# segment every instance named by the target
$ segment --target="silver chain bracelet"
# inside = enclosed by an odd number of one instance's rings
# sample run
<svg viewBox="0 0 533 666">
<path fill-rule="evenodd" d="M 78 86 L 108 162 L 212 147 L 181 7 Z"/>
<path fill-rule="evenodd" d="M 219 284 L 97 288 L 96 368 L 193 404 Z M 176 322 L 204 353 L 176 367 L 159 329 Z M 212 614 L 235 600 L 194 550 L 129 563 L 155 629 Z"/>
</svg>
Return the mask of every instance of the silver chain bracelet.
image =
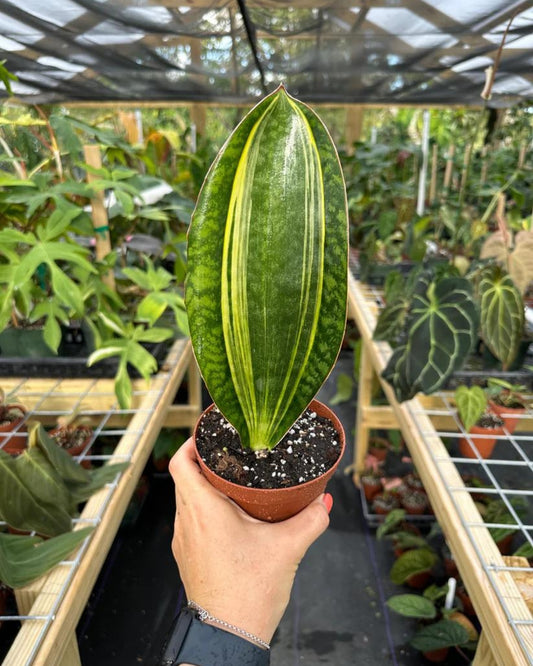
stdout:
<svg viewBox="0 0 533 666">
<path fill-rule="evenodd" d="M 249 632 L 223 620 L 217 618 L 213 616 L 206 610 L 193 601 L 188 601 L 188 608 L 195 610 L 198 614 L 198 619 L 204 622 L 207 620 L 214 623 L 231 630 L 243 636 L 267 650 L 270 650 L 270 645 L 257 636 Z"/>
</svg>

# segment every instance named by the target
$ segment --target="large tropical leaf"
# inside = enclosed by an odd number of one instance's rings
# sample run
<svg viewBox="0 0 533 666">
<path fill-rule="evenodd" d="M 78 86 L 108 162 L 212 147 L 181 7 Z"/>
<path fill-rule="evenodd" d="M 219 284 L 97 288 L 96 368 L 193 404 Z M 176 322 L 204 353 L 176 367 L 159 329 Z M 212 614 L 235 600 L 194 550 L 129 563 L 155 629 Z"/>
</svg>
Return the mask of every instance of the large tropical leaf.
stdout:
<svg viewBox="0 0 533 666">
<path fill-rule="evenodd" d="M 39 537 L 35 537 L 4 534 L 0 534 L 0 581 L 13 588 L 23 587 L 44 574 L 64 559 L 93 531 L 94 527 L 87 527 L 82 529 L 57 536 L 44 541 Z"/>
<path fill-rule="evenodd" d="M 279 89 L 256 106 L 235 130 L 216 159 L 207 176 L 190 227 L 188 243 L 188 276 L 186 298 L 192 341 L 200 368 L 215 403 L 239 432 L 243 445 L 258 449 L 274 447 L 314 396 L 332 367 L 341 344 L 345 321 L 347 280 L 347 213 L 344 183 L 336 151 L 326 129 L 314 112 Z"/>
<path fill-rule="evenodd" d="M 436 391 L 445 383 L 452 373 L 460 367 L 471 351 L 477 339 L 478 316 L 469 281 L 463 278 L 450 277 L 434 281 L 429 274 L 422 274 L 418 280 L 409 313 L 406 319 L 404 331 L 405 343 L 399 346 L 392 355 L 382 375 L 394 388 L 398 400 L 403 401 L 412 398 L 419 391 L 430 394 Z"/>
<path fill-rule="evenodd" d="M 516 356 L 521 339 L 524 334 L 524 307 L 522 297 L 510 277 L 503 269 L 496 265 L 484 267 L 478 287 L 481 307 L 481 336 L 490 350 L 502 363 L 503 368 L 507 369 Z"/>
<path fill-rule="evenodd" d="M 467 432 L 471 429 L 482 415 L 486 408 L 487 404 L 487 399 L 484 390 L 479 386 L 468 387 L 463 384 L 456 389 L 454 397 L 458 408 L 460 418 Z"/>
<path fill-rule="evenodd" d="M 429 652 L 449 647 L 460 645 L 466 645 L 470 639 L 467 630 L 457 622 L 450 620 L 444 619 L 420 629 L 410 643 L 416 649 L 425 652 Z"/>
</svg>

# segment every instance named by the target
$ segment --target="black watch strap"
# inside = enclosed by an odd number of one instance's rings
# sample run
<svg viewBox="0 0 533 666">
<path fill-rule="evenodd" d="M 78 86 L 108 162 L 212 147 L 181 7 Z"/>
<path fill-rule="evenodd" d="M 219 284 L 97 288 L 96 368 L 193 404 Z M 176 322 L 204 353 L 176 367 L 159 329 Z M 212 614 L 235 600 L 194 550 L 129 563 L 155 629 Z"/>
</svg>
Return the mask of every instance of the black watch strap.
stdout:
<svg viewBox="0 0 533 666">
<path fill-rule="evenodd" d="M 270 651 L 259 647 L 247 640 L 218 627 L 207 624 L 197 619 L 195 610 L 184 608 L 175 620 L 169 637 L 164 648 L 163 656 L 159 666 L 177 666 L 182 663 L 202 666 L 270 666 Z"/>
</svg>

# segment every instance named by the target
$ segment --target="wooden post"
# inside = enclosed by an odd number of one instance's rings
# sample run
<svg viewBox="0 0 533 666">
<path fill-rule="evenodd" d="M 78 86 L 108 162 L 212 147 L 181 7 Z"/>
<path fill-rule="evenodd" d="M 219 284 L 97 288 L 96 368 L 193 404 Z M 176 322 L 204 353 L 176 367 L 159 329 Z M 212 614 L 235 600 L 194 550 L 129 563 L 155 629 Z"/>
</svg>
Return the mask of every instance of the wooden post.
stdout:
<svg viewBox="0 0 533 666">
<path fill-rule="evenodd" d="M 443 185 L 443 192 L 448 191 L 450 187 L 453 170 L 453 160 L 455 153 L 455 146 L 456 145 L 452 144 L 449 149 L 448 154 L 446 161 L 445 171 Z"/>
<path fill-rule="evenodd" d="M 110 239 L 108 218 L 104 203 L 104 193 L 101 191 L 96 193 L 94 198 L 91 201 L 93 226 L 95 230 L 96 248 L 96 256 L 97 260 L 103 259 L 112 251 Z M 99 146 L 94 144 L 84 145 L 84 155 L 86 163 L 90 166 L 98 169 L 102 166 Z M 115 283 L 113 271 L 109 271 L 103 276 L 103 280 L 111 289 L 115 290 Z M 88 172 L 87 175 L 87 180 L 89 184 L 99 177 Z"/>
<path fill-rule="evenodd" d="M 438 147 L 435 142 L 432 147 L 432 158 L 431 175 L 429 193 L 429 203 L 431 206 L 434 202 L 436 197 L 437 171 Z"/>
<path fill-rule="evenodd" d="M 129 143 L 136 145 L 142 143 L 142 132 L 138 122 L 136 114 L 133 112 L 128 112 L 118 111 L 118 117 L 119 121 L 126 131 L 126 136 Z"/>
<path fill-rule="evenodd" d="M 362 131 L 364 116 L 364 109 L 360 106 L 350 106 L 346 108 L 345 131 L 345 142 L 347 154 L 352 155 L 354 152 L 354 142 L 360 139 Z"/>
<path fill-rule="evenodd" d="M 364 463 L 368 450 L 370 429 L 365 417 L 367 409 L 371 406 L 374 369 L 368 351 L 368 343 L 362 340 L 361 352 L 360 371 L 358 381 L 358 393 L 354 445 L 354 472 L 353 479 L 355 484 L 359 485 L 361 473 L 364 471 Z"/>
<path fill-rule="evenodd" d="M 461 174 L 460 191 L 462 191 L 466 185 L 466 181 L 468 172 L 468 168 L 470 160 L 472 149 L 472 144 L 468 144 L 465 149 L 465 153 L 464 153 L 462 173 Z"/>
</svg>

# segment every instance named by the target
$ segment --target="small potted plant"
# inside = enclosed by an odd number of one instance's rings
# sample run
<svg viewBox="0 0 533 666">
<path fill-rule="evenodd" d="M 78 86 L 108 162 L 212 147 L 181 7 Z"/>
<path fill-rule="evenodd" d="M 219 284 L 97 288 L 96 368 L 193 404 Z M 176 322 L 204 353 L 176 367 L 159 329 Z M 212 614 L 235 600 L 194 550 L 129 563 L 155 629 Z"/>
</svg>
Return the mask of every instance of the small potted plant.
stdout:
<svg viewBox="0 0 533 666">
<path fill-rule="evenodd" d="M 4 452 L 12 455 L 16 455 L 23 451 L 27 444 L 27 427 L 25 421 L 27 410 L 23 405 L 15 401 L 15 398 L 10 394 L 6 395 L 4 391 L 0 388 L 0 447 Z"/>
<path fill-rule="evenodd" d="M 490 409 L 504 420 L 506 430 L 510 433 L 513 433 L 521 416 L 525 413 L 530 401 L 525 398 L 523 394 L 526 390 L 526 386 L 513 384 L 499 378 L 489 378 L 487 382 L 487 388 L 486 390 L 489 400 Z"/>
<path fill-rule="evenodd" d="M 200 418 L 195 431 L 198 463 L 209 480 L 254 516 L 268 520 L 281 520 L 299 511 L 323 491 L 342 454 L 345 442 L 342 427 L 331 410 L 313 399 L 334 364 L 343 339 L 346 315 L 348 235 L 346 192 L 338 156 L 326 128 L 311 109 L 288 95 L 282 86 L 252 109 L 230 136 L 208 172 L 191 221 L 188 237 L 186 304 L 195 358 L 214 403 Z M 282 508 L 282 497 L 297 495 L 291 507 Z"/>
<path fill-rule="evenodd" d="M 378 461 L 382 462 L 386 460 L 387 454 L 390 447 L 388 440 L 382 437 L 376 436 L 372 436 L 369 441 L 369 453 L 375 457 Z"/>
<path fill-rule="evenodd" d="M 408 492 L 403 493 L 401 500 L 402 507 L 411 515 L 421 515 L 429 513 L 430 506 L 427 495 L 424 491 L 410 489 Z"/>
<path fill-rule="evenodd" d="M 381 476 L 373 469 L 366 469 L 361 475 L 360 479 L 366 500 L 370 503 L 376 495 L 382 491 L 383 487 Z"/>
<path fill-rule="evenodd" d="M 400 507 L 400 502 L 397 493 L 386 491 L 377 494 L 374 498 L 371 505 L 373 513 L 380 515 L 388 515 L 392 511 Z"/>
<path fill-rule="evenodd" d="M 462 385 L 455 390 L 454 396 L 460 419 L 469 437 L 462 437 L 458 440 L 461 457 L 476 458 L 478 453 L 483 458 L 490 458 L 498 436 L 504 435 L 504 423 L 502 419 L 488 409 L 488 404 L 486 395 L 482 388 L 478 386 L 469 387 Z"/>
<path fill-rule="evenodd" d="M 88 424 L 88 419 L 78 417 L 78 413 L 75 409 L 70 415 L 64 416 L 58 418 L 56 427 L 49 431 L 49 434 L 59 446 L 69 453 L 73 457 L 79 456 L 89 448 L 93 435 L 93 430 Z M 91 466 L 90 460 L 83 460 L 81 464 L 87 468 Z"/>
</svg>

